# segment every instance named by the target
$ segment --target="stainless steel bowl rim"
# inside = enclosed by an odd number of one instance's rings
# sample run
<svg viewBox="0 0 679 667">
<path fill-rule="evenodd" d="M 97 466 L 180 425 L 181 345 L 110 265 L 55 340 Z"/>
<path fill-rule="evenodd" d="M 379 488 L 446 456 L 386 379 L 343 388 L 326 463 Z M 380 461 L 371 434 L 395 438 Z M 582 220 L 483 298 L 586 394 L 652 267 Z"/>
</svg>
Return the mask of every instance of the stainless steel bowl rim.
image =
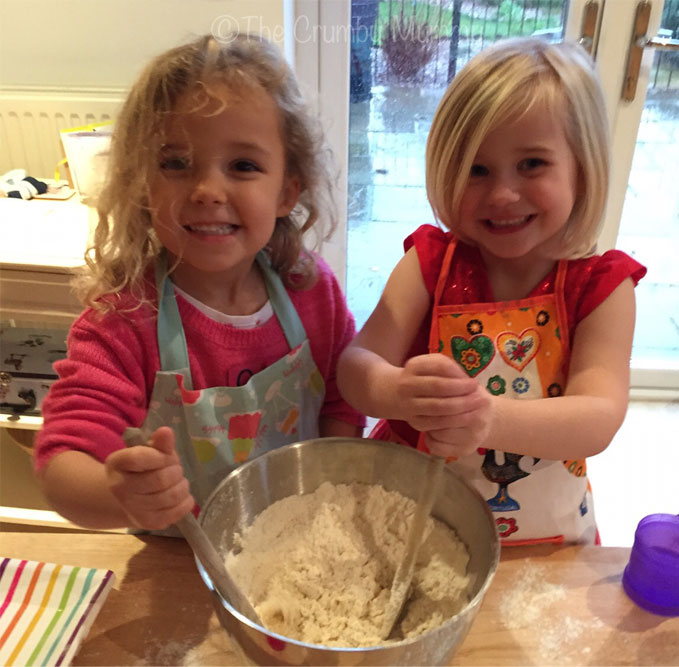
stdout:
<svg viewBox="0 0 679 667">
<path fill-rule="evenodd" d="M 386 648 L 395 648 L 419 642 L 429 634 L 452 623 L 461 615 L 480 604 L 495 575 L 500 555 L 499 537 L 495 543 L 493 563 L 483 584 L 477 593 L 458 614 L 450 617 L 443 623 L 428 631 L 414 637 L 386 644 L 358 647 L 339 647 L 308 643 L 276 633 L 252 621 L 237 610 L 215 590 L 211 581 L 195 554 L 194 559 L 201 577 L 213 594 L 217 596 L 223 605 L 240 621 L 248 626 L 276 639 L 302 647 L 329 651 L 348 652 L 361 652 L 382 650 Z M 308 440 L 292 443 L 266 453 L 261 456 L 266 456 L 287 449 L 294 449 L 312 445 L 321 441 L 328 443 L 333 441 L 342 442 L 366 442 L 363 438 L 327 437 Z M 256 458 L 243 464 L 231 472 L 212 492 L 205 503 L 205 508 L 209 507 L 213 499 L 217 494 L 222 486 L 227 484 L 227 480 L 239 473 L 243 468 L 256 464 Z M 478 494 L 477 490 L 465 479 L 446 466 L 443 473 L 453 475 L 465 486 L 474 493 Z M 493 525 L 496 525 L 492 513 L 485 500 L 483 504 L 486 514 Z M 370 440 L 371 444 L 390 447 L 396 443 L 374 440 Z M 427 454 L 413 449 L 412 452 L 426 458 Z M 203 519 L 203 512 L 201 511 L 199 522 Z"/>
</svg>

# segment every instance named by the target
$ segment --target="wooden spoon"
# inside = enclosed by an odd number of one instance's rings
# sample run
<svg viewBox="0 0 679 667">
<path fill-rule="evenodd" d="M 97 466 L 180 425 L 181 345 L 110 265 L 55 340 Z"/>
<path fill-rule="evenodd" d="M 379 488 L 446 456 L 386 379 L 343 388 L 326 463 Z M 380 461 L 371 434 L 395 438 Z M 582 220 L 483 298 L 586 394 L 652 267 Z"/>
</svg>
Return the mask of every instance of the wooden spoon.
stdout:
<svg viewBox="0 0 679 667">
<path fill-rule="evenodd" d="M 216 591 L 222 598 L 230 603 L 241 613 L 257 624 L 263 627 L 258 615 L 248 599 L 242 592 L 226 569 L 223 560 L 193 514 L 189 512 L 176 522 L 176 525 L 205 569 Z M 127 428 L 123 434 L 123 439 L 127 446 L 148 445 L 140 429 L 136 428 Z"/>
<path fill-rule="evenodd" d="M 390 636 L 407 600 L 414 571 L 414 567 L 421 544 L 424 530 L 428 518 L 439 491 L 445 459 L 437 456 L 431 456 L 406 541 L 404 553 L 393 580 L 389 599 L 385 613 L 384 623 L 382 627 L 382 638 L 386 640 Z"/>
</svg>

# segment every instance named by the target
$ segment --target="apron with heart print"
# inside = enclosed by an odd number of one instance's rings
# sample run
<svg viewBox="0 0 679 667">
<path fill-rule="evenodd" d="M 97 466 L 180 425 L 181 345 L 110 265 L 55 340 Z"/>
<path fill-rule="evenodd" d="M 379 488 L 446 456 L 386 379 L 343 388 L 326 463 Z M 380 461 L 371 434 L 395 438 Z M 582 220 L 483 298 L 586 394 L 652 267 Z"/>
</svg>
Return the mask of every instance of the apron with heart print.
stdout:
<svg viewBox="0 0 679 667">
<path fill-rule="evenodd" d="M 475 379 L 493 395 L 516 400 L 530 400 L 561 396 L 567 375 L 569 355 L 569 336 L 564 299 L 564 285 L 567 263 L 562 259 L 558 264 L 554 293 L 515 301 L 458 305 L 440 304 L 456 245 L 454 240 L 448 245 L 435 291 L 428 351 L 442 353 L 453 358 L 469 376 Z M 575 542 L 594 543 L 597 538 L 591 490 L 586 473 L 586 460 L 546 460 L 504 451 L 500 442 L 495 449 L 483 449 L 452 463 L 461 474 L 474 485 L 487 502 L 495 517 L 502 544 L 521 544 L 541 542 Z"/>
<path fill-rule="evenodd" d="M 193 495 L 199 506 L 203 506 L 211 491 L 238 465 L 263 453 L 293 442 L 318 437 L 319 416 L 325 393 L 325 382 L 314 361 L 304 327 L 278 275 L 271 267 L 267 256 L 260 252 L 257 261 L 264 277 L 270 301 L 285 335 L 290 351 L 275 363 L 250 377 L 245 385 L 233 387 L 213 387 L 197 390 L 193 388 L 185 336 L 172 284 L 167 275 L 166 261 L 159 261 L 155 267 L 159 301 L 157 328 L 161 367 L 157 373 L 146 419 L 141 431 L 147 439 L 159 426 L 169 426 L 174 430 L 177 451 Z"/>
</svg>

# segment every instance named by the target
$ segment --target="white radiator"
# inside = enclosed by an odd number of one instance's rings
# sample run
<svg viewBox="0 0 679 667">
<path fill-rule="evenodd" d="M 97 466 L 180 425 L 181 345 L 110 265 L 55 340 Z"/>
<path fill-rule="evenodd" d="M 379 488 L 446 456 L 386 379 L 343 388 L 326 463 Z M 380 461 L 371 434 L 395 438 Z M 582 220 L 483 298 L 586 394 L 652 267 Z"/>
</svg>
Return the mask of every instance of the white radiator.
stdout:
<svg viewBox="0 0 679 667">
<path fill-rule="evenodd" d="M 0 89 L 0 175 L 14 168 L 25 169 L 28 175 L 38 178 L 53 178 L 56 164 L 64 157 L 59 134 L 61 130 L 93 123 L 114 120 L 125 94 L 124 90 L 77 91 Z"/>
</svg>

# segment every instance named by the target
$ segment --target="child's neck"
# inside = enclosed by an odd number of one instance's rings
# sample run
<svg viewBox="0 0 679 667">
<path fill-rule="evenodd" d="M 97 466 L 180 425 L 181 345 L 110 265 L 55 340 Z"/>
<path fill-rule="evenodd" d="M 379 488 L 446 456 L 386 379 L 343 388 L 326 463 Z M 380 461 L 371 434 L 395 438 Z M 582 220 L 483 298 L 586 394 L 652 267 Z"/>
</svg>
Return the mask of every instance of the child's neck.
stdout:
<svg viewBox="0 0 679 667">
<path fill-rule="evenodd" d="M 257 265 L 254 262 L 249 271 L 245 273 L 223 273 L 201 272 L 192 267 L 180 264 L 171 276 L 173 283 L 185 292 L 203 304 L 224 314 L 241 316 L 254 314 L 264 306 L 268 299 L 268 295 L 264 280 Z"/>
<path fill-rule="evenodd" d="M 486 268 L 488 279 L 490 283 L 495 301 L 508 301 L 526 298 L 553 268 L 555 264 L 555 259 L 544 258 L 527 260 L 527 258 L 505 259 L 490 256 L 482 251 L 481 252 Z"/>
</svg>

